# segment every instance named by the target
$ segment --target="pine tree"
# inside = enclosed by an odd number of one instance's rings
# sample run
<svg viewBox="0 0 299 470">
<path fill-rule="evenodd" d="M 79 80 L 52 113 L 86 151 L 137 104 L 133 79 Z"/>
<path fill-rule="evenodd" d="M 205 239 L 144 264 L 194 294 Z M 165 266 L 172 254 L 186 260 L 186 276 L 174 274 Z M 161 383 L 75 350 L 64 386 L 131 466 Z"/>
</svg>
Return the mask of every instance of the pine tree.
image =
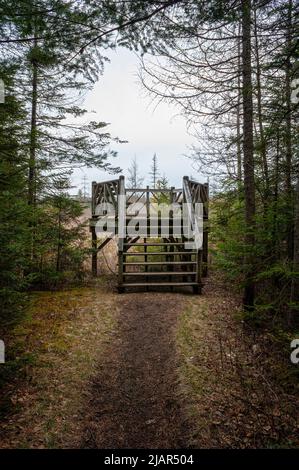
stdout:
<svg viewBox="0 0 299 470">
<path fill-rule="evenodd" d="M 158 164 L 157 157 L 156 153 L 154 153 L 152 160 L 151 170 L 149 174 L 150 174 L 151 180 L 151 184 L 153 188 L 156 188 L 157 181 L 159 174 Z"/>
<path fill-rule="evenodd" d="M 252 69 L 251 58 L 252 54 L 251 33 L 251 18 L 252 20 L 251 0 L 243 0 L 242 5 L 242 70 L 243 114 L 243 159 L 245 209 L 246 235 L 245 239 L 247 247 L 247 255 L 245 261 L 245 272 L 244 307 L 252 310 L 254 307 L 255 293 L 254 276 L 256 272 L 255 265 L 255 188 L 254 165 L 253 130 L 253 100 L 252 77 Z"/>
<path fill-rule="evenodd" d="M 0 302 L 1 308 L 0 317 L 7 320 L 18 311 L 18 306 L 22 297 L 20 292 L 27 286 L 28 279 L 24 276 L 24 270 L 27 262 L 25 254 L 28 244 L 28 230 L 27 221 L 29 216 L 28 207 L 26 203 L 26 168 L 24 164 L 22 150 L 23 146 L 22 131 L 24 122 L 25 110 L 22 104 L 13 94 L 15 83 L 15 67 L 3 62 L 0 65 L 0 75 L 5 83 L 5 102 L 0 104 L 0 233 Z"/>
<path fill-rule="evenodd" d="M 157 188 L 160 189 L 169 189 L 169 181 L 164 173 L 163 176 L 157 180 Z"/>
<path fill-rule="evenodd" d="M 136 156 L 132 159 L 130 167 L 128 169 L 129 176 L 128 177 L 128 183 L 130 188 L 138 188 L 142 186 L 144 179 L 144 178 L 140 176 Z"/>
<path fill-rule="evenodd" d="M 161 193 L 157 193 L 156 197 L 158 201 L 159 204 L 163 204 L 162 203 L 166 204 L 170 204 L 171 202 L 169 191 L 164 192 L 165 190 L 169 190 L 169 182 L 164 173 L 163 176 L 157 180 L 157 184 L 156 185 L 157 189 L 161 190 Z"/>
<path fill-rule="evenodd" d="M 107 147 L 112 140 L 104 122 L 83 122 L 86 111 L 79 106 L 82 94 L 93 86 L 102 70 L 103 59 L 97 46 L 89 56 L 82 54 L 76 55 L 77 50 L 89 37 L 87 22 L 96 7 L 86 2 L 77 5 L 67 4 L 61 0 L 44 0 L 35 2 L 25 0 L 17 5 L 10 1 L 4 6 L 7 13 L 3 18 L 2 30 L 11 32 L 10 41 L 20 41 L 18 55 L 14 54 L 15 44 L 10 42 L 4 46 L 7 59 L 16 69 L 16 74 L 13 93 L 20 97 L 25 109 L 23 131 L 20 139 L 23 143 L 23 159 L 27 166 L 27 198 L 30 208 L 30 216 L 27 221 L 31 234 L 31 243 L 27 253 L 31 265 L 27 268 L 33 272 L 38 270 L 38 262 L 36 241 L 39 237 L 38 231 L 43 229 L 37 222 L 45 198 L 54 193 L 58 182 L 71 172 L 75 167 L 88 166 L 96 166 L 112 172 L 118 172 L 120 168 L 114 168 L 108 160 L 116 154 Z M 23 43 L 23 39 L 27 34 L 31 39 Z"/>
<path fill-rule="evenodd" d="M 72 199 L 69 194 L 70 184 L 67 178 L 61 179 L 56 182 L 55 193 L 44 198 L 42 206 L 38 205 L 36 211 L 37 222 L 41 229 L 36 232 L 36 257 L 38 264 L 34 277 L 34 283 L 39 286 L 48 287 L 64 282 L 72 282 L 79 275 L 83 272 L 83 262 L 88 253 L 86 246 L 86 227 L 81 217 L 84 209 L 82 202 Z"/>
</svg>

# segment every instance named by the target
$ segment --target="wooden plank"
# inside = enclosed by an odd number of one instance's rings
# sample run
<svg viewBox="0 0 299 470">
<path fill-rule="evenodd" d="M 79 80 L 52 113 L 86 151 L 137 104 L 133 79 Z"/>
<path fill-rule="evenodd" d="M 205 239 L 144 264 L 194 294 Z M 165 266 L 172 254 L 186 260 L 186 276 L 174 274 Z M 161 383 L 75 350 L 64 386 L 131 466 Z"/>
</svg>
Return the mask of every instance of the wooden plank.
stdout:
<svg viewBox="0 0 299 470">
<path fill-rule="evenodd" d="M 126 246 L 141 246 L 141 247 L 145 245 L 148 246 L 166 246 L 164 245 L 171 246 L 180 246 L 184 245 L 184 242 L 176 242 L 158 243 L 147 243 L 149 242 L 143 243 L 129 243 L 131 242 L 123 244 Z"/>
<path fill-rule="evenodd" d="M 144 248 L 144 255 L 145 253 L 144 260 L 145 262 L 144 263 L 146 273 L 148 270 L 148 266 L 147 259 L 148 261 L 147 254 L 147 244 L 145 243 L 143 244 Z M 148 277 L 146 277 L 146 282 L 148 282 Z M 146 242 L 146 238 L 145 237 L 144 242 Z"/>
<path fill-rule="evenodd" d="M 158 282 L 152 283 L 154 282 L 146 283 L 139 282 L 137 283 L 126 283 L 128 282 L 122 284 L 123 287 L 143 287 L 150 286 L 148 287 L 161 286 L 196 286 L 197 284 L 198 283 L 192 282 Z"/>
<path fill-rule="evenodd" d="M 137 242 L 137 239 L 138 241 L 140 237 L 138 236 L 136 237 L 132 239 L 131 238 L 132 242 L 130 241 L 129 241 L 125 243 L 124 242 L 124 246 L 128 245 L 132 246 L 137 245 L 135 246 L 141 245 L 141 246 L 143 245 L 139 243 L 135 243 Z M 127 240 L 131 240 L 127 237 L 126 238 Z"/>
<path fill-rule="evenodd" d="M 116 222 L 117 222 L 119 238 L 118 239 L 118 247 L 119 251 L 123 252 L 125 233 L 125 228 L 126 224 L 125 219 L 125 204 L 124 202 L 124 207 L 118 207 L 118 218 Z M 125 183 L 124 176 L 120 176 L 119 178 L 118 191 L 118 196 L 125 196 Z M 123 199 L 118 199 L 118 206 L 122 200 Z M 120 217 L 120 210 L 122 214 L 122 217 Z"/>
<path fill-rule="evenodd" d="M 203 207 L 204 211 L 203 216 L 204 214 L 204 221 L 203 242 L 202 263 L 202 276 L 205 277 L 208 275 L 208 237 L 209 227 L 208 229 L 209 223 L 208 221 L 209 211 L 208 203 L 209 199 L 209 185 L 210 184 L 206 183 L 203 186 L 203 201 L 204 205 Z"/>
<path fill-rule="evenodd" d="M 97 237 L 95 229 L 95 227 L 92 227 L 92 232 L 91 230 L 92 236 L 92 276 L 95 277 L 97 276 Z"/>
<path fill-rule="evenodd" d="M 122 288 L 123 280 L 124 267 L 123 264 L 124 258 L 123 254 L 124 246 L 125 224 L 125 212 L 120 219 L 119 207 L 118 209 L 118 216 L 120 223 L 120 227 L 121 235 L 118 239 L 118 290 L 120 294 L 123 290 L 123 286 Z M 120 176 L 118 182 L 118 196 L 122 195 L 123 197 L 125 194 L 125 183 L 124 176 Z M 125 211 L 125 207 L 121 207 L 120 206 L 121 211 Z M 119 204 L 119 198 L 118 200 L 118 206 Z M 125 202 L 124 205 L 125 206 Z"/>
<path fill-rule="evenodd" d="M 131 198 L 134 196 L 135 192 L 135 191 L 128 197 L 126 197 L 127 206 L 128 204 L 129 203 Z"/>
<path fill-rule="evenodd" d="M 202 252 L 200 249 L 197 253 L 197 272 L 196 279 L 198 286 L 197 292 L 194 293 L 201 293 L 201 289 L 202 281 L 201 283 L 202 271 Z"/>
<path fill-rule="evenodd" d="M 98 252 L 104 248 L 113 238 L 106 238 L 97 248 L 97 250 Z"/>
<path fill-rule="evenodd" d="M 94 180 L 92 183 L 92 193 L 91 210 L 92 216 L 96 215 L 95 214 L 95 196 L 96 186 L 97 184 Z"/>
<path fill-rule="evenodd" d="M 122 292 L 123 282 L 124 267 L 123 266 L 123 254 L 120 250 L 118 253 L 118 268 L 119 266 L 118 273 L 118 288 L 119 292 Z"/>
<path fill-rule="evenodd" d="M 142 262 L 125 262 L 122 264 L 127 265 L 138 265 L 142 266 L 149 265 L 191 265 L 196 265 L 197 263 L 197 261 L 165 261 L 149 262 L 151 261 L 144 262 L 140 261 Z"/>
<path fill-rule="evenodd" d="M 147 190 L 147 188 L 126 188 L 126 193 L 134 191 L 137 192 L 141 192 L 145 193 Z M 155 188 L 150 188 L 150 192 L 153 193 L 161 193 L 161 189 Z M 164 189 L 163 187 L 163 191 L 169 193 L 171 192 L 171 188 L 167 189 Z"/>
<path fill-rule="evenodd" d="M 95 204 L 96 206 L 102 202 L 103 200 L 102 196 L 104 187 L 102 185 L 98 185 L 95 199 Z"/>
<path fill-rule="evenodd" d="M 109 184 L 106 185 L 107 195 L 108 195 L 106 203 L 107 202 L 108 202 L 112 203 L 115 209 L 117 209 L 117 202 L 114 195 L 112 191 L 112 189 Z M 110 200 L 109 198 L 110 196 Z"/>
<path fill-rule="evenodd" d="M 196 255 L 196 251 L 191 251 L 193 252 L 187 251 L 176 251 L 172 252 L 168 252 L 168 255 L 172 256 L 179 255 L 183 255 L 187 254 Z M 124 252 L 124 256 L 144 256 L 144 253 L 140 252 L 132 252 L 126 251 L 128 252 Z M 149 252 L 148 251 L 147 256 L 158 255 L 163 256 L 165 252 L 161 251 L 159 252 Z"/>
<path fill-rule="evenodd" d="M 145 193 L 141 193 L 139 197 L 134 201 L 133 200 L 133 204 L 137 204 L 143 197 L 146 197 L 146 193 L 144 192 Z"/>
<path fill-rule="evenodd" d="M 191 275 L 195 275 L 198 273 L 195 271 L 192 272 L 188 271 L 185 272 L 181 271 L 176 272 L 172 271 L 159 271 L 155 272 L 148 271 L 144 272 L 129 272 L 123 273 L 123 276 L 147 276 L 145 277 L 153 276 L 176 276 Z"/>
</svg>

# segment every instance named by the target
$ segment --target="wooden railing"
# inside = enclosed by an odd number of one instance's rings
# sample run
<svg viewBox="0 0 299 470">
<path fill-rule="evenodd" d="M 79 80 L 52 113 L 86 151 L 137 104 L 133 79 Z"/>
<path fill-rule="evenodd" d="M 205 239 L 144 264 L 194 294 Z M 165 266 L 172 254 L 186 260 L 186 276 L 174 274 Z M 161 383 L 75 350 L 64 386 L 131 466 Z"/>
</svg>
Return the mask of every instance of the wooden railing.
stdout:
<svg viewBox="0 0 299 470">
<path fill-rule="evenodd" d="M 118 200 L 117 211 L 118 233 L 118 248 L 121 253 L 123 251 L 124 241 L 126 230 L 126 198 L 125 181 L 124 176 L 120 176 L 118 182 L 119 180 L 118 187 Z"/>
<path fill-rule="evenodd" d="M 90 228 L 92 235 L 92 264 L 94 276 L 97 271 L 97 252 L 105 246 L 114 236 L 107 232 L 107 237 L 99 242 L 96 231 L 96 224 L 102 217 L 106 217 L 104 208 L 101 213 L 100 205 L 109 203 L 113 205 L 115 218 L 114 221 L 116 225 L 116 234 L 118 234 L 118 245 L 120 269 L 119 272 L 123 272 L 122 266 L 123 260 L 122 255 L 126 249 L 128 238 L 126 238 L 126 225 L 128 221 L 127 207 L 132 203 L 141 202 L 146 205 L 146 219 L 156 211 L 159 215 L 159 210 L 154 208 L 154 203 L 167 202 L 181 206 L 186 202 L 187 216 L 187 224 L 183 221 L 183 231 L 186 225 L 193 231 L 190 234 L 184 233 L 185 247 L 187 251 L 196 249 L 199 268 L 198 271 L 200 273 L 201 267 L 201 258 L 203 262 L 203 272 L 206 272 L 208 247 L 208 234 L 206 226 L 201 227 L 196 212 L 196 203 L 203 203 L 203 219 L 206 224 L 208 217 L 208 185 L 195 182 L 191 180 L 186 176 L 183 179 L 183 186 L 180 190 L 173 187 L 160 189 L 156 188 L 135 188 L 131 189 L 125 188 L 125 179 L 123 175 L 117 179 L 98 183 L 92 182 L 92 216 L 90 222 Z M 169 223 L 172 230 L 174 225 L 173 211 L 169 212 Z M 146 237 L 151 237 L 148 233 L 148 220 L 147 222 Z M 176 235 L 171 230 L 172 237 Z M 159 221 L 156 226 L 160 228 Z M 201 278 L 199 273 L 198 280 Z"/>
<path fill-rule="evenodd" d="M 96 182 L 92 182 L 92 216 L 96 216 L 96 208 L 99 204 L 104 203 L 111 203 L 114 207 L 117 212 L 118 202 L 119 185 L 121 177 L 119 179 L 102 182 L 98 183 Z"/>
<path fill-rule="evenodd" d="M 193 231 L 194 242 L 186 242 L 186 248 L 194 248 L 194 243 L 197 250 L 201 250 L 203 245 L 203 235 L 202 230 L 199 225 L 195 208 L 195 204 L 201 202 L 201 201 L 194 197 L 194 193 L 193 190 L 194 186 L 194 182 L 191 183 L 188 177 L 186 175 L 183 179 L 183 186 L 184 198 L 186 205 L 188 220 L 188 225 Z M 196 193 L 197 194 L 200 188 L 201 184 L 197 182 Z"/>
</svg>

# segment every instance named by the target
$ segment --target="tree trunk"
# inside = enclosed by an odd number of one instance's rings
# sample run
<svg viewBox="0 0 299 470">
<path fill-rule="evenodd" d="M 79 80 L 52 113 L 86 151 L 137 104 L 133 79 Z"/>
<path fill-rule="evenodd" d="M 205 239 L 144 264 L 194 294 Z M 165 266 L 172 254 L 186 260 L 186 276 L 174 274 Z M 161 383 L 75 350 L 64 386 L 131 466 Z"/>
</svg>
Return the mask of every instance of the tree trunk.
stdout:
<svg viewBox="0 0 299 470">
<path fill-rule="evenodd" d="M 257 28 L 256 9 L 254 11 L 254 24 L 255 46 L 256 68 L 257 92 L 257 103 L 258 123 L 259 129 L 260 151 L 263 171 L 263 175 L 265 183 L 264 199 L 265 203 L 265 209 L 267 208 L 269 195 L 269 175 L 267 158 L 266 145 L 265 135 L 264 131 L 262 113 L 262 102 L 261 79 L 261 71 L 259 53 L 259 48 Z"/>
<path fill-rule="evenodd" d="M 37 98 L 38 76 L 37 64 L 35 60 L 33 60 L 32 65 L 32 93 L 31 116 L 30 138 L 29 157 L 29 164 L 28 187 L 28 204 L 34 206 L 36 202 L 36 153 L 37 131 Z M 36 38 L 34 41 L 34 47 L 38 46 Z"/>
<path fill-rule="evenodd" d="M 254 308 L 255 288 L 254 278 L 255 272 L 255 259 L 254 255 L 255 243 L 255 187 L 254 168 L 253 145 L 253 108 L 252 85 L 251 48 L 251 0 L 242 0 L 242 69 L 243 85 L 242 89 L 243 101 L 243 155 L 244 177 L 245 216 L 246 228 L 245 243 L 246 241 L 245 278 L 245 285 L 243 302 L 245 310 L 251 310 Z"/>
<path fill-rule="evenodd" d="M 296 204 L 295 208 L 294 231 L 294 245 L 293 268 L 293 275 L 291 287 L 291 297 L 290 299 L 292 304 L 289 312 L 288 319 L 288 323 L 289 327 L 298 325 L 299 309 L 299 174 L 298 176 L 296 190 Z"/>
<path fill-rule="evenodd" d="M 273 206 L 273 213 L 272 236 L 272 244 L 275 248 L 275 258 L 279 260 L 280 249 L 279 245 L 278 228 L 277 222 L 278 212 L 278 204 L 279 182 L 279 175 L 280 153 L 280 132 L 277 128 L 276 145 L 275 163 L 274 172 L 274 178 L 273 185 L 274 183 Z"/>
<path fill-rule="evenodd" d="M 285 177 L 286 199 L 286 213 L 288 226 L 287 235 L 287 255 L 289 260 L 292 260 L 293 256 L 293 199 L 291 179 L 292 167 L 292 139 L 291 134 L 292 130 L 291 115 L 291 71 L 292 63 L 291 65 L 290 55 L 292 43 L 292 0 L 289 0 L 288 5 L 287 34 L 286 33 L 287 53 L 285 76 L 286 111 L 286 127 L 285 142 L 286 146 L 285 167 Z"/>
<path fill-rule="evenodd" d="M 29 256 L 32 264 L 36 259 L 35 241 L 36 235 L 36 223 L 34 215 L 36 203 L 36 154 L 37 132 L 37 99 L 38 77 L 38 69 L 36 61 L 33 58 L 32 63 L 32 75 L 31 114 L 30 134 L 29 149 L 29 159 L 28 182 L 28 205 L 32 207 L 31 215 L 32 217 L 29 222 L 30 236 L 30 251 Z M 34 39 L 33 48 L 37 47 L 37 39 Z M 32 265 L 29 271 L 32 271 L 34 265 Z"/>
<path fill-rule="evenodd" d="M 59 202 L 58 225 L 58 236 L 57 245 L 56 264 L 56 272 L 60 272 L 61 270 L 61 214 L 62 208 L 61 210 L 61 205 Z"/>
<path fill-rule="evenodd" d="M 240 38 L 238 38 L 237 48 L 238 52 L 238 82 L 237 113 L 237 120 L 236 124 L 237 128 L 237 175 L 238 189 L 239 199 L 242 199 L 242 163 L 241 140 L 241 96 L 242 92 L 241 87 L 241 45 Z M 238 35 L 241 36 L 241 25 L 239 25 L 238 31 Z"/>
</svg>

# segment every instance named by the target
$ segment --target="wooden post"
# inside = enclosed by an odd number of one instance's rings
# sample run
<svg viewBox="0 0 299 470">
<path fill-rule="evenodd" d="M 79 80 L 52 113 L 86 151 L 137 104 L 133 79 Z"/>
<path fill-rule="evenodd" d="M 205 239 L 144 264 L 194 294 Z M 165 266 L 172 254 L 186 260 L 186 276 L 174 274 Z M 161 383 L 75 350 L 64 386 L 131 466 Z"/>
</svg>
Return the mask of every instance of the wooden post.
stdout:
<svg viewBox="0 0 299 470">
<path fill-rule="evenodd" d="M 92 276 L 95 277 L 97 276 L 97 244 L 96 225 L 95 227 L 96 221 L 95 213 L 96 205 L 96 197 L 95 199 L 96 187 L 97 184 L 94 180 L 92 183 L 92 189 L 91 210 L 92 215 L 91 222 L 91 226 L 90 228 L 92 236 Z"/>
<path fill-rule="evenodd" d="M 97 241 L 96 228 L 94 225 L 91 227 L 92 239 L 92 276 L 95 277 L 97 276 Z M 97 222 L 93 219 L 92 222 L 93 223 Z"/>
<path fill-rule="evenodd" d="M 202 288 L 202 283 L 201 279 L 202 275 L 202 250 L 197 250 L 196 257 L 197 264 L 196 267 L 196 281 L 197 285 L 193 287 L 193 290 L 194 294 L 201 294 Z"/>
<path fill-rule="evenodd" d="M 146 189 L 146 235 L 149 236 L 150 236 L 150 193 L 149 186 L 147 186 Z M 147 244 L 146 246 L 147 241 L 147 237 L 145 238 L 144 239 L 144 254 L 145 252 L 144 259 L 144 260 L 146 264 L 148 260 L 147 251 Z M 145 265 L 145 272 L 148 272 L 148 267 L 149 266 Z M 146 284 L 148 281 L 148 276 L 146 276 Z M 146 288 L 147 292 L 148 290 L 148 285 Z"/>
<path fill-rule="evenodd" d="M 124 251 L 124 240 L 126 229 L 126 204 L 124 200 L 122 206 L 120 206 L 120 196 L 125 197 L 126 194 L 125 189 L 125 183 L 124 176 L 119 176 L 118 197 L 118 221 L 117 219 L 118 225 L 118 237 L 119 235 L 118 242 L 118 292 L 121 293 L 124 291 L 123 285 L 124 271 L 123 259 L 124 257 L 123 253 Z"/>
<path fill-rule="evenodd" d="M 203 263 L 202 276 L 205 277 L 208 275 L 208 229 L 209 231 L 208 222 L 208 212 L 209 190 L 209 184 L 205 182 L 204 187 L 205 191 L 204 192 L 205 196 L 205 200 L 201 202 L 204 204 L 203 209 L 203 221 L 204 225 L 203 230 L 203 240 L 202 261 Z"/>
<path fill-rule="evenodd" d="M 144 262 L 147 263 L 148 259 L 147 252 L 147 247 L 146 242 L 147 244 L 147 238 L 144 238 Z M 147 264 L 145 264 L 145 272 L 148 272 L 148 268 Z M 148 282 L 148 276 L 146 276 L 146 282 Z M 148 290 L 148 285 L 146 288 L 147 292 Z"/>
<path fill-rule="evenodd" d="M 96 199 L 95 196 L 97 183 L 94 180 L 92 183 L 92 190 L 91 207 L 91 212 L 92 216 L 95 216 L 96 203 Z"/>
<path fill-rule="evenodd" d="M 119 293 L 123 293 L 124 290 L 123 285 L 123 274 L 124 270 L 123 259 L 123 251 L 119 251 L 118 254 L 118 262 L 119 266 L 118 275 L 118 291 Z"/>
</svg>

